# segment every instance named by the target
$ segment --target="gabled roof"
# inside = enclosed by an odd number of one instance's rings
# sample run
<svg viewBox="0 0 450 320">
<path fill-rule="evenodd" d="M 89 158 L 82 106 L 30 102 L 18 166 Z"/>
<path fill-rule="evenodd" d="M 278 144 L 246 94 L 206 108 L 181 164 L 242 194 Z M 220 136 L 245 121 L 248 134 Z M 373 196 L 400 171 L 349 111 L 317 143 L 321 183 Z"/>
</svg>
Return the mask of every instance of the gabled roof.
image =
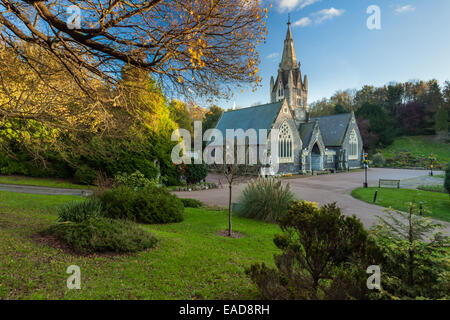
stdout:
<svg viewBox="0 0 450 320">
<path fill-rule="evenodd" d="M 245 131 L 248 129 L 255 129 L 257 132 L 259 142 L 259 129 L 265 129 L 270 130 L 283 104 L 283 101 L 273 103 L 265 104 L 241 109 L 224 112 L 216 125 L 216 129 L 220 130 L 225 140 L 226 129 L 242 129 Z"/>
<path fill-rule="evenodd" d="M 302 123 L 300 126 L 300 136 L 304 147 L 309 145 L 314 130 L 315 124 L 314 122 L 309 122 L 307 123 Z"/>
<path fill-rule="evenodd" d="M 338 146 L 342 145 L 345 134 L 349 123 L 351 119 L 352 115 L 351 113 L 347 113 L 343 114 L 339 114 L 326 116 L 312 117 L 310 121 L 313 122 L 317 120 L 325 146 Z"/>
</svg>

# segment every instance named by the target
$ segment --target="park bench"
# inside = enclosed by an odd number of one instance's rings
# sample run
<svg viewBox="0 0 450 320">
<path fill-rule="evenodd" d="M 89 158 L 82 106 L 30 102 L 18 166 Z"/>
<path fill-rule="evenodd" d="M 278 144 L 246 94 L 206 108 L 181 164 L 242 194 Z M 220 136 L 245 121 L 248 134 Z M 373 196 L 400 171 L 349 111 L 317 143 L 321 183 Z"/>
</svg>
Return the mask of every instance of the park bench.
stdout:
<svg viewBox="0 0 450 320">
<path fill-rule="evenodd" d="M 383 187 L 382 186 L 382 185 L 390 187 L 396 187 L 398 190 L 400 187 L 400 180 L 386 179 L 379 179 L 379 188 Z"/>
</svg>

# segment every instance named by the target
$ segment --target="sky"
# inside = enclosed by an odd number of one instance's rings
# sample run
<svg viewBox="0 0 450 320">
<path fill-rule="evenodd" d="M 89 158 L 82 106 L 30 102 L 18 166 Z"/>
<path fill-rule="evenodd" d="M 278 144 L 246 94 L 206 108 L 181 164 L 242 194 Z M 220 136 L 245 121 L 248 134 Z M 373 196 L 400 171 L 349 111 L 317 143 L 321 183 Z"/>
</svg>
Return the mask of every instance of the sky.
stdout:
<svg viewBox="0 0 450 320">
<path fill-rule="evenodd" d="M 425 80 L 436 79 L 441 83 L 450 79 L 450 0 L 263 0 L 263 7 L 273 6 L 269 10 L 267 25 L 268 31 L 266 43 L 259 47 L 261 62 L 259 67 L 262 85 L 255 93 L 250 90 L 236 90 L 233 99 L 220 101 L 218 105 L 226 109 L 231 108 L 235 103 L 238 108 L 269 102 L 270 75 L 276 78 L 287 27 L 288 14 L 290 15 L 291 27 L 297 59 L 301 64 L 302 75 L 308 74 L 309 90 L 308 102 L 331 97 L 337 90 L 358 89 L 365 85 L 382 86 L 390 82 L 402 82 L 416 79 Z M 367 22 L 374 12 L 366 13 L 370 5 L 377 5 L 380 10 L 380 29 L 368 29 Z"/>
</svg>

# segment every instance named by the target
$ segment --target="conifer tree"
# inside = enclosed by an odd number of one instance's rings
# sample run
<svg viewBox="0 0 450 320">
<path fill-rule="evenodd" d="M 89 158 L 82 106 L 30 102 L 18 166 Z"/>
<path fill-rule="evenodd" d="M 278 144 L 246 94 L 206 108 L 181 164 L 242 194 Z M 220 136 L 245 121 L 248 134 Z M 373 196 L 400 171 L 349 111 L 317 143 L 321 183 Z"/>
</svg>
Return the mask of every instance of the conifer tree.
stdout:
<svg viewBox="0 0 450 320">
<path fill-rule="evenodd" d="M 449 295 L 450 283 L 449 279 L 450 271 L 450 239 L 442 233 L 443 224 L 437 223 L 417 213 L 417 207 L 414 203 L 410 203 L 409 212 L 404 212 L 390 209 L 386 211 L 387 215 L 379 218 L 379 223 L 373 230 L 377 243 L 383 254 L 381 284 L 382 288 L 381 295 L 386 295 L 390 297 L 411 297 L 443 298 Z M 419 213 L 422 211 L 419 206 Z"/>
</svg>

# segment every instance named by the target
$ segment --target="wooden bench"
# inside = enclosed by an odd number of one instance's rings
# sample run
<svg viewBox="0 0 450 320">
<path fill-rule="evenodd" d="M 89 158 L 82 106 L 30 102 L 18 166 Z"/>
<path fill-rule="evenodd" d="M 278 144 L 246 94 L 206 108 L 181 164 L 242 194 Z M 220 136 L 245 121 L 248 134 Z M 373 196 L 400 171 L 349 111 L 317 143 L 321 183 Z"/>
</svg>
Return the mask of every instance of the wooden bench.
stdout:
<svg viewBox="0 0 450 320">
<path fill-rule="evenodd" d="M 379 179 L 379 188 L 383 187 L 381 186 L 383 185 L 391 187 L 396 187 L 398 190 L 400 187 L 400 180 L 384 179 Z"/>
</svg>

